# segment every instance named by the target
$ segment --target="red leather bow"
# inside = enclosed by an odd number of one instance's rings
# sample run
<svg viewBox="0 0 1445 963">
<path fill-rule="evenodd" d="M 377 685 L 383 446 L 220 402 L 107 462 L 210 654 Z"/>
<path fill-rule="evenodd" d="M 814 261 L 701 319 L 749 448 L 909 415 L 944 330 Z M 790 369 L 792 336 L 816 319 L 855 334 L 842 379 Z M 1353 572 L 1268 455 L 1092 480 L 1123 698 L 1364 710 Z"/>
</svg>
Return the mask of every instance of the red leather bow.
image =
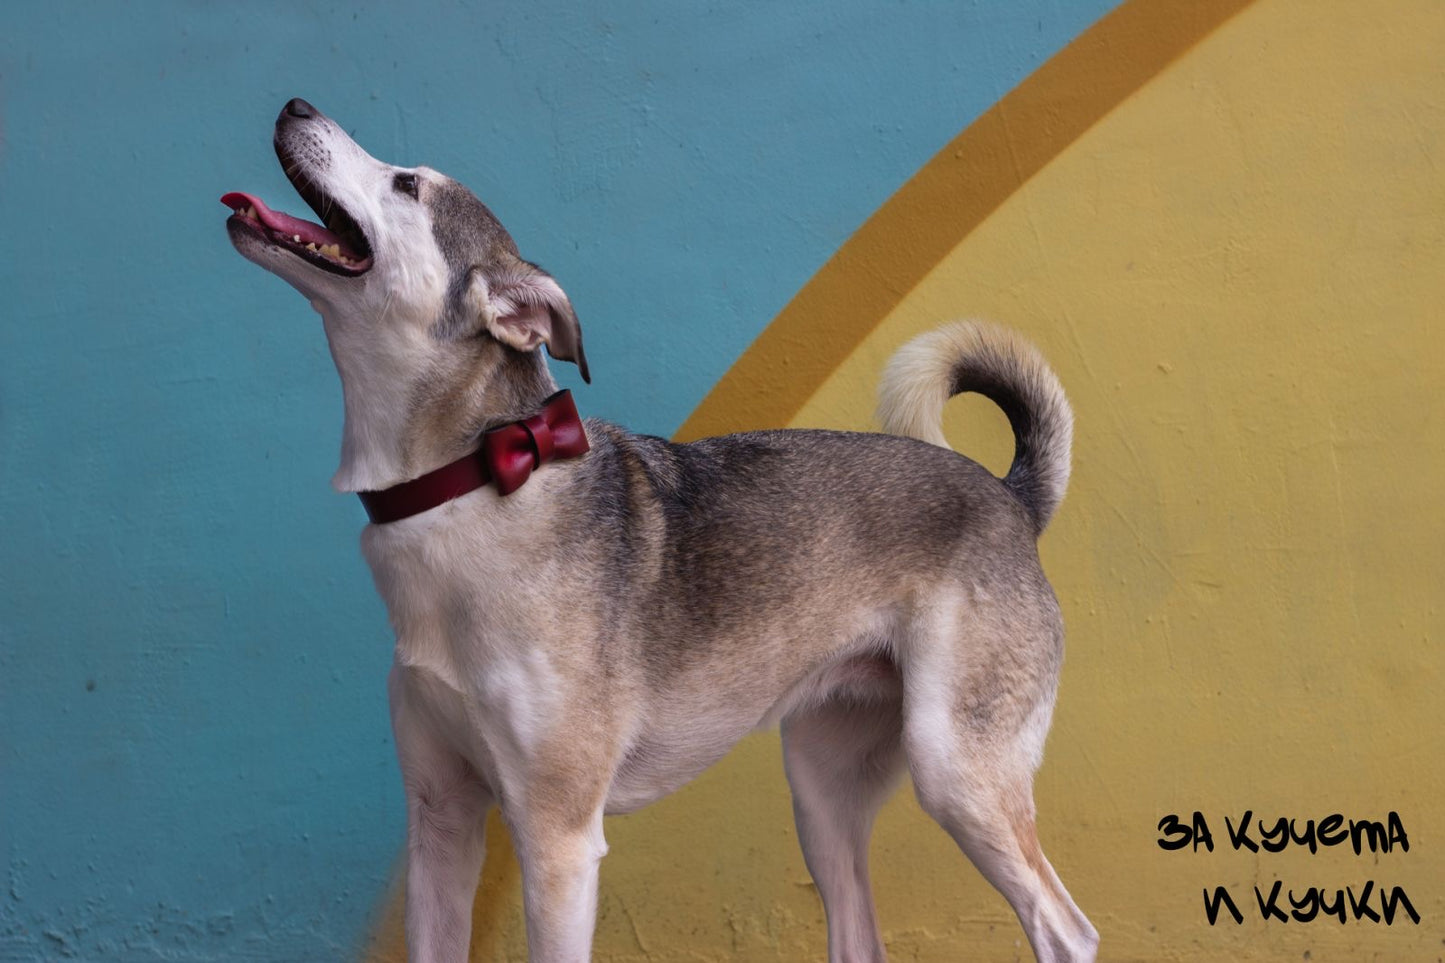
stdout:
<svg viewBox="0 0 1445 963">
<path fill-rule="evenodd" d="M 434 471 L 385 490 L 357 493 L 373 523 L 387 523 L 415 515 L 468 493 L 492 481 L 504 497 L 521 487 L 535 469 L 550 460 L 580 457 L 590 448 L 570 392 L 562 390 L 548 398 L 537 415 L 487 431 L 483 436 L 480 449 Z"/>
<path fill-rule="evenodd" d="M 574 404 L 569 393 L 564 390 L 550 397 L 540 413 L 523 420 L 492 429 L 483 435 L 480 452 L 501 495 L 508 495 L 525 483 L 533 470 L 554 458 L 574 458 L 588 451 L 589 446 Z"/>
</svg>

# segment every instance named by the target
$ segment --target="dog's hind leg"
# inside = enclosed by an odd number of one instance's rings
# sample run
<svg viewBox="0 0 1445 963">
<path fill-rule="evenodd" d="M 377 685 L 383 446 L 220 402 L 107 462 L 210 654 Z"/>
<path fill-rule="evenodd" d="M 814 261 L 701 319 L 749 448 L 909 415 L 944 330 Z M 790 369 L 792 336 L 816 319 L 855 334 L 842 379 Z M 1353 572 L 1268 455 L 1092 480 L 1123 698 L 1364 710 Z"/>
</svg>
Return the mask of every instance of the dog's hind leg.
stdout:
<svg viewBox="0 0 1445 963">
<path fill-rule="evenodd" d="M 921 805 L 947 830 L 982 874 L 1004 895 L 1020 919 L 1039 963 L 1095 960 L 1099 935 L 1075 904 L 1044 855 L 1036 835 L 1030 778 L 984 757 L 973 758 L 968 773 L 950 793 L 939 793 L 936 788 L 918 792 Z M 915 781 L 930 785 L 934 777 L 915 775 Z"/>
<path fill-rule="evenodd" d="M 785 769 L 792 791 L 795 817 L 805 861 L 819 891 L 826 914 L 830 963 L 882 963 L 886 958 L 876 920 L 868 873 L 868 844 L 875 815 L 903 771 L 901 702 L 896 692 L 866 702 L 834 698 L 820 705 L 806 707 L 787 716 L 782 724 Z"/>
<path fill-rule="evenodd" d="M 989 882 L 1001 892 L 1017 914 L 1040 963 L 1095 960 L 1098 934 L 1071 898 L 1042 852 L 1036 832 L 1032 785 L 1051 714 L 1058 653 L 1057 628 L 1038 621 L 1030 628 L 1055 639 L 1034 648 L 1018 641 L 1018 626 L 985 617 L 976 619 L 960 634 L 956 618 L 950 630 L 935 616 L 920 637 L 911 638 L 904 670 L 904 743 L 910 772 L 921 807 L 940 823 Z"/>
</svg>

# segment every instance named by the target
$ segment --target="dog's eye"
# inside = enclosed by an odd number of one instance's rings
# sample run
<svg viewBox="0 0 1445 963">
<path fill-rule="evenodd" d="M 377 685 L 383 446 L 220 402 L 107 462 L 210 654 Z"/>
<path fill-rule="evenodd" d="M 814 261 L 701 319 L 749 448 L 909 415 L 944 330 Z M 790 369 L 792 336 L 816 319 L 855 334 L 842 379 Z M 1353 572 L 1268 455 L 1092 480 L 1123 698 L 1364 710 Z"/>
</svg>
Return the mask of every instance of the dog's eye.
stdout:
<svg viewBox="0 0 1445 963">
<path fill-rule="evenodd" d="M 413 173 L 402 172 L 395 175 L 394 180 L 394 190 L 408 194 L 415 199 L 419 199 L 418 177 Z"/>
</svg>

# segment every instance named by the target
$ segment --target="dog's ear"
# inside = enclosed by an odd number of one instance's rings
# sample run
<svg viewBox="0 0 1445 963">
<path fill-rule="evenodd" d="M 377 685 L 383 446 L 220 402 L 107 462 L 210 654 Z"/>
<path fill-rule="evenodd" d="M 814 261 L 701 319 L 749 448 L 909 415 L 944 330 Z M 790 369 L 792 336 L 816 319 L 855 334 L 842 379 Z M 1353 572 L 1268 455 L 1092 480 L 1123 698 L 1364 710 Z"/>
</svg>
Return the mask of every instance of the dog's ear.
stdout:
<svg viewBox="0 0 1445 963">
<path fill-rule="evenodd" d="M 530 351 L 544 343 L 552 358 L 577 364 L 584 381 L 590 384 L 590 375 L 583 350 L 580 326 L 568 297 L 552 276 L 535 265 L 518 258 L 510 258 L 495 270 L 473 269 L 473 289 L 480 302 L 482 318 L 489 333 L 507 345 L 522 351 Z"/>
</svg>

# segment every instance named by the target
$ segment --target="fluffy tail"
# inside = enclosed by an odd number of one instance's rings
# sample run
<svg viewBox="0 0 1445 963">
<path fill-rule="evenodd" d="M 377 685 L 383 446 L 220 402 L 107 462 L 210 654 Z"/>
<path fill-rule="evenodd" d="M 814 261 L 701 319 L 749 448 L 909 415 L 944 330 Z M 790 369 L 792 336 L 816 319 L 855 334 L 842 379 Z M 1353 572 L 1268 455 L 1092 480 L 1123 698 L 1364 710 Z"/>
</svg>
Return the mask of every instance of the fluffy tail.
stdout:
<svg viewBox="0 0 1445 963">
<path fill-rule="evenodd" d="M 1015 435 L 1015 456 L 1003 483 L 1026 508 L 1033 520 L 1036 534 L 1041 534 L 1064 495 L 1069 477 L 1073 414 L 1059 381 L 1037 350 L 1020 336 L 1004 328 L 980 322 L 959 322 L 913 339 L 896 352 L 885 369 L 879 391 L 878 417 L 885 432 L 911 437 L 943 447 L 949 447 L 941 429 L 942 407 L 951 396 L 972 391 L 988 397 L 1006 413 Z"/>
</svg>

